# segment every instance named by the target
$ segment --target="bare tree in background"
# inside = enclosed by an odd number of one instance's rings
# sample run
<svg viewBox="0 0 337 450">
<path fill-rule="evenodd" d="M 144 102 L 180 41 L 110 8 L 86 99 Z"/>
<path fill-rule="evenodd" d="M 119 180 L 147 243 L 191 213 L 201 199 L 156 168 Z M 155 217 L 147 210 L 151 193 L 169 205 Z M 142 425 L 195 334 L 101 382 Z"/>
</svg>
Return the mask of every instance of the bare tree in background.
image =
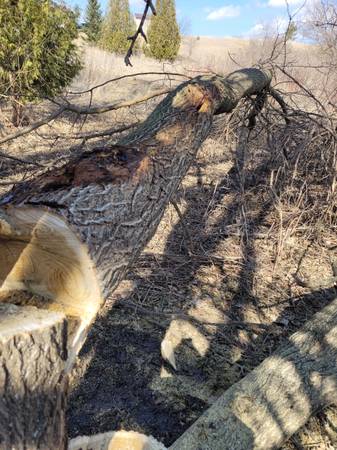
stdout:
<svg viewBox="0 0 337 450">
<path fill-rule="evenodd" d="M 337 56 L 337 5 L 335 2 L 327 1 L 322 1 L 320 2 L 315 2 L 307 7 L 307 13 L 302 25 L 304 35 L 312 39 L 321 45 L 328 57 Z"/>
</svg>

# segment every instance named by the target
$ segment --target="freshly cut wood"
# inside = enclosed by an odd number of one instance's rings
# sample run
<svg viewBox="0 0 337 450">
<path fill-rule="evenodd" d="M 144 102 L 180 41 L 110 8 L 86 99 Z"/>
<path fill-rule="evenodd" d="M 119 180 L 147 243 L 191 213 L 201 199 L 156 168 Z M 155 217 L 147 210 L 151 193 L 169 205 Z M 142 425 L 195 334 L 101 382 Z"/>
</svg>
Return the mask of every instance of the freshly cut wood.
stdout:
<svg viewBox="0 0 337 450">
<path fill-rule="evenodd" d="M 64 315 L 60 313 L 42 310 L 30 306 L 20 307 L 10 304 L 0 304 L 0 353 L 1 357 L 0 372 L 0 450 L 12 450 L 34 449 L 45 450 L 63 450 L 67 448 L 66 442 L 65 423 L 66 380 L 62 376 L 65 365 L 67 353 L 66 342 L 67 337 L 66 322 Z"/>
<path fill-rule="evenodd" d="M 212 76 L 198 77 L 182 84 L 168 95 L 154 110 L 145 121 L 118 144 L 96 149 L 71 160 L 64 166 L 44 173 L 33 180 L 20 185 L 0 200 L 0 292 L 7 294 L 14 290 L 25 290 L 45 297 L 45 308 L 61 311 L 79 322 L 70 337 L 69 368 L 85 339 L 88 329 L 104 300 L 115 289 L 129 267 L 153 235 L 168 203 L 196 155 L 197 150 L 208 135 L 214 115 L 232 111 L 242 97 L 261 93 L 270 87 L 271 75 L 257 69 L 243 69 L 226 77 Z"/>
<path fill-rule="evenodd" d="M 292 335 L 284 345 L 247 376 L 227 390 L 169 449 L 173 450 L 263 450 L 276 449 L 309 420 L 312 413 L 325 406 L 337 402 L 337 298 L 332 303 L 315 315 L 313 319 L 307 322 L 301 330 Z"/>
<path fill-rule="evenodd" d="M 84 436 L 78 437 L 70 441 L 68 450 L 166 450 L 166 447 L 151 436 L 147 436 L 137 432 L 120 430 L 122 431 L 111 432 L 99 434 L 92 436 Z"/>
</svg>

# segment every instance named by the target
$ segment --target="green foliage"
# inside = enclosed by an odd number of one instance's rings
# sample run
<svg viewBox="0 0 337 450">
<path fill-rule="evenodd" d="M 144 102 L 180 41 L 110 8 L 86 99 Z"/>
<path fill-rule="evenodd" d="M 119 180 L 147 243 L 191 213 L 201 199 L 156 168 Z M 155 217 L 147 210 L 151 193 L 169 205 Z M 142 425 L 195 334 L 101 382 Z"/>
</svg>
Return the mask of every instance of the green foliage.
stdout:
<svg viewBox="0 0 337 450">
<path fill-rule="evenodd" d="M 21 104 L 47 96 L 51 97 L 59 93 L 73 78 L 81 68 L 80 60 L 74 40 L 78 36 L 75 14 L 63 5 L 57 5 L 49 0 L 0 0 L 0 93 Z"/>
<path fill-rule="evenodd" d="M 297 25 L 293 22 L 291 21 L 288 26 L 285 35 L 286 41 L 292 40 L 295 39 L 298 30 L 297 29 Z"/>
<path fill-rule="evenodd" d="M 95 43 L 98 41 L 100 34 L 102 22 L 102 16 L 98 0 L 88 0 L 86 12 L 85 23 L 83 28 L 88 38 L 89 42 Z"/>
<path fill-rule="evenodd" d="M 103 24 L 101 37 L 99 43 L 100 47 L 106 50 L 119 54 L 125 54 L 130 44 L 128 37 L 132 35 L 136 32 L 136 24 L 131 14 L 128 0 L 110 0 L 108 12 Z"/>
<path fill-rule="evenodd" d="M 156 7 L 157 15 L 152 17 L 148 30 L 148 44 L 145 48 L 145 52 L 147 55 L 159 60 L 168 60 L 172 61 L 176 59 L 179 50 L 181 39 L 179 28 L 176 18 L 175 1 L 173 0 L 157 0 Z"/>
</svg>

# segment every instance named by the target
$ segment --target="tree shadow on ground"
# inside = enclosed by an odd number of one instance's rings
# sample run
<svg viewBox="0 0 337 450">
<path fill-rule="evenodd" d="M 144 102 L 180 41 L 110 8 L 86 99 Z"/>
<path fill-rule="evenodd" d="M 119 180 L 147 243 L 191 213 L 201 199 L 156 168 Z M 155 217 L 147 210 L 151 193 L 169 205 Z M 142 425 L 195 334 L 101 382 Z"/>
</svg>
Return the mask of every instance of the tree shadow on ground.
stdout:
<svg viewBox="0 0 337 450">
<path fill-rule="evenodd" d="M 255 243 L 269 213 L 275 207 L 273 198 L 259 203 L 251 218 L 244 209 L 246 192 L 250 190 L 256 196 L 259 192 L 259 185 L 268 177 L 270 170 L 269 161 L 264 161 L 256 172 L 242 178 L 246 140 L 244 136 L 236 150 L 234 165 L 227 175 L 215 187 L 203 185 L 200 176 L 201 165 L 195 169 L 199 183 L 180 192 L 187 205 L 182 218 L 173 228 L 167 240 L 163 255 L 142 254 L 136 268 L 129 276 L 136 288 L 126 297 L 150 310 L 148 314 L 123 306 L 123 300 L 112 308 L 106 308 L 94 325 L 80 356 L 82 360 L 75 372 L 73 388 L 69 401 L 68 424 L 70 436 L 98 433 L 123 428 L 150 434 L 168 445 L 175 441 L 210 405 L 218 395 L 256 366 L 305 321 L 335 297 L 335 288 L 298 296 L 279 297 L 281 307 L 275 323 L 268 321 L 261 299 L 256 296 L 254 290 L 257 262 Z M 175 350 L 177 371 L 161 358 L 160 347 L 171 322 L 169 312 L 180 310 L 186 312 L 195 305 L 196 293 L 228 318 L 242 324 L 234 326 L 219 325 L 210 327 L 193 321 L 193 326 L 208 339 L 207 349 L 202 354 L 196 349 L 192 339 L 185 335 Z M 232 277 L 232 266 L 226 256 L 218 256 L 217 250 L 222 241 L 235 239 L 236 249 L 241 249 L 240 263 Z M 248 308 L 254 310 L 256 318 L 268 325 L 263 328 L 246 326 Z M 210 228 L 208 221 L 209 206 L 220 212 Z M 233 223 L 241 232 L 233 237 Z M 207 281 L 207 271 L 212 268 L 211 280 Z M 191 243 L 185 230 L 192 230 Z M 216 278 L 220 278 L 215 291 L 213 287 Z M 205 269 L 206 275 L 198 278 Z"/>
</svg>

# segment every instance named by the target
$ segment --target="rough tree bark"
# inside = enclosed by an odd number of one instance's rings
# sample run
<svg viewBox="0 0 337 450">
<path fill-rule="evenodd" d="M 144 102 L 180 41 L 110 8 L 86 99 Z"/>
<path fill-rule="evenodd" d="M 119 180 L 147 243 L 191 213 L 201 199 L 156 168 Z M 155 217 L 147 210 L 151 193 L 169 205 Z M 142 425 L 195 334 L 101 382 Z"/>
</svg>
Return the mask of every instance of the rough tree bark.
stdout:
<svg viewBox="0 0 337 450">
<path fill-rule="evenodd" d="M 323 407 L 337 402 L 337 298 L 332 303 L 315 315 L 313 319 L 307 322 L 302 329 L 291 336 L 286 344 L 279 348 L 276 352 L 242 380 L 231 387 L 173 444 L 169 450 L 267 450 L 279 448 L 283 442 L 305 424 L 313 413 Z"/>
<path fill-rule="evenodd" d="M 66 435 L 64 427 L 65 421 L 66 379 L 62 376 L 66 360 L 66 342 L 67 334 L 65 317 L 61 313 L 42 310 L 30 306 L 20 307 L 10 304 L 0 304 L 0 353 L 1 357 L 0 372 L 0 450 L 63 450 L 67 449 L 66 440 Z"/>
<path fill-rule="evenodd" d="M 29 292 L 39 299 L 37 306 L 65 314 L 71 323 L 68 339 L 68 357 L 65 373 L 70 370 L 76 356 L 86 337 L 88 329 L 104 300 L 115 289 L 129 267 L 152 236 L 164 212 L 165 208 L 209 132 L 214 114 L 230 112 L 245 95 L 259 94 L 270 86 L 270 74 L 256 69 L 244 69 L 223 78 L 218 76 L 200 77 L 181 85 L 161 102 L 144 122 L 117 145 L 98 149 L 75 158 L 62 167 L 46 172 L 32 180 L 17 186 L 7 195 L 0 200 L 0 301 L 21 292 Z M 22 319 L 22 313 L 18 312 L 18 324 L 12 335 L 12 348 L 2 352 L 1 361 L 4 372 L 2 386 L 5 401 L 0 404 L 0 436 L 16 439 L 15 446 L 5 440 L 1 449 L 48 448 L 61 450 L 64 437 L 62 400 L 66 393 L 62 391 L 63 384 L 55 385 L 61 367 L 57 352 L 44 351 L 43 339 L 48 349 L 53 347 L 56 331 L 46 330 L 44 322 L 36 329 L 36 313 L 30 313 L 31 322 Z M 55 428 L 41 427 L 36 417 L 46 414 L 53 418 L 56 413 Z M 16 413 L 23 418 L 23 428 L 16 424 Z M 26 416 L 19 415 L 20 408 L 26 408 Z M 64 347 L 58 341 L 59 349 Z"/>
<path fill-rule="evenodd" d="M 162 101 L 142 124 L 116 145 L 97 149 L 74 159 L 62 167 L 43 174 L 31 181 L 19 185 L 9 194 L 0 200 L 0 295 L 16 290 L 25 290 L 45 297 L 45 308 L 62 311 L 77 322 L 70 337 L 69 367 L 87 335 L 88 328 L 104 300 L 116 287 L 130 265 L 153 235 L 167 205 L 193 160 L 197 151 L 209 132 L 214 115 L 232 111 L 242 97 L 260 93 L 268 88 L 271 80 L 270 74 L 257 69 L 244 69 L 233 73 L 227 77 L 211 76 L 198 77 L 182 84 Z"/>
<path fill-rule="evenodd" d="M 208 135 L 214 115 L 231 111 L 243 96 L 258 94 L 269 88 L 270 75 L 257 69 L 245 69 L 225 77 L 200 77 L 181 85 L 161 102 L 144 123 L 132 132 L 117 145 L 92 151 L 73 159 L 63 167 L 44 173 L 33 180 L 20 185 L 0 200 L 0 300 L 11 298 L 18 292 L 30 292 L 39 298 L 38 306 L 51 311 L 31 310 L 24 317 L 25 306 L 15 310 L 15 327 L 8 318 L 8 305 L 1 310 L 0 337 L 1 352 L 0 449 L 43 448 L 62 449 L 64 445 L 64 424 L 63 420 L 66 376 L 61 377 L 65 355 L 65 328 L 62 313 L 72 322 L 69 338 L 67 372 L 84 341 L 89 327 L 105 298 L 112 292 L 155 231 L 166 206 L 192 162 L 200 145 Z M 314 408 L 336 399 L 337 300 L 290 340 L 287 346 L 265 361 L 261 366 L 232 388 L 174 445 L 171 449 L 262 449 L 275 448 L 305 422 Z"/>
</svg>

